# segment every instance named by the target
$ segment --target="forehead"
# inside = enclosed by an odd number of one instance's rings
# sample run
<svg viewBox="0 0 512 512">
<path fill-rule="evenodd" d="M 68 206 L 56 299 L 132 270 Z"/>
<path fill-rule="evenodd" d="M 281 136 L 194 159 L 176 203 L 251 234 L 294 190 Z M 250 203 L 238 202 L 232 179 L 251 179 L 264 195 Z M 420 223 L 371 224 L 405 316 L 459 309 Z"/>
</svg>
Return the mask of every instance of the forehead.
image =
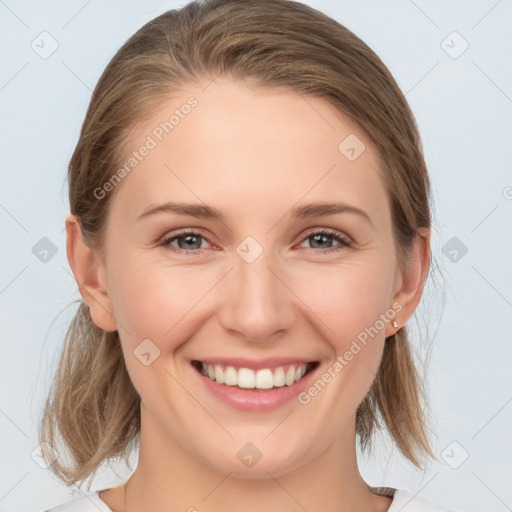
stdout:
<svg viewBox="0 0 512 512">
<path fill-rule="evenodd" d="M 223 210 L 235 209 L 248 215 L 258 211 L 260 216 L 266 211 L 275 215 L 277 208 L 288 209 L 301 200 L 338 200 L 351 201 L 375 214 L 387 206 L 387 198 L 381 177 L 377 152 L 369 139 L 353 120 L 339 112 L 325 100 L 297 94 L 284 89 L 256 87 L 239 82 L 218 79 L 208 84 L 192 85 L 172 94 L 152 117 L 137 125 L 128 140 L 121 164 L 127 171 L 114 196 L 115 209 L 121 209 L 124 218 L 132 219 L 149 205 L 177 199 L 222 206 Z"/>
</svg>

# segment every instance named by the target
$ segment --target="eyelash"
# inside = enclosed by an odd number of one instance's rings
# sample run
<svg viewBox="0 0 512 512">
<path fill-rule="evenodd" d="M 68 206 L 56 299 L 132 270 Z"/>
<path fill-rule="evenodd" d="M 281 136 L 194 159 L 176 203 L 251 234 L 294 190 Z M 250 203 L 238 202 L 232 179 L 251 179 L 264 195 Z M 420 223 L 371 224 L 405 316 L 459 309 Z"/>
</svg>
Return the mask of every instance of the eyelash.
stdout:
<svg viewBox="0 0 512 512">
<path fill-rule="evenodd" d="M 314 236 L 315 235 L 325 235 L 331 237 L 340 243 L 339 245 L 325 250 L 319 249 L 311 249 L 323 254 L 337 251 L 344 248 L 353 246 L 351 240 L 335 231 L 327 229 L 321 229 L 321 230 L 309 232 L 303 239 L 301 243 Z M 202 234 L 195 231 L 183 231 L 166 238 L 161 241 L 160 246 L 168 248 L 174 252 L 179 253 L 177 254 L 185 253 L 192 256 L 201 254 L 203 251 L 202 249 L 190 250 L 186 250 L 170 245 L 175 240 L 186 236 L 191 235 L 207 240 Z"/>
</svg>

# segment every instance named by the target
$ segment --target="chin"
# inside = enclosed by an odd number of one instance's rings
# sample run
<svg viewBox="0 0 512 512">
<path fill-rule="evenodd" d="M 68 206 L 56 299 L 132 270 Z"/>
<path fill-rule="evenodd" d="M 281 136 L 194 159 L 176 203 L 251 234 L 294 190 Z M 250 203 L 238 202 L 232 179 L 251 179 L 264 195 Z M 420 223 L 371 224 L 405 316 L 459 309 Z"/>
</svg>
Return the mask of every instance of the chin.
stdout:
<svg viewBox="0 0 512 512">
<path fill-rule="evenodd" d="M 251 465 L 244 466 L 244 463 L 237 457 L 234 463 L 232 458 L 226 458 L 227 449 L 214 460 L 205 460 L 205 463 L 212 469 L 217 472 L 230 475 L 230 477 L 242 479 L 267 479 L 271 477 L 279 477 L 295 470 L 305 463 L 303 458 L 295 450 L 290 454 L 278 454 L 266 455 L 262 454 L 260 459 Z"/>
</svg>

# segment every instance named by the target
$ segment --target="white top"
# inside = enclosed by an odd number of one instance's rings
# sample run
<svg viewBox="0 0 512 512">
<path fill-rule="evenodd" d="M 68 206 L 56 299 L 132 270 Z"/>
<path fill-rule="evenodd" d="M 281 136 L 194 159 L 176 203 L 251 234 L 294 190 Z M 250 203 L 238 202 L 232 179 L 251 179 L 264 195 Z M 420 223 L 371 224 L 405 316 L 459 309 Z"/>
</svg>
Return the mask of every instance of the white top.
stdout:
<svg viewBox="0 0 512 512">
<path fill-rule="evenodd" d="M 374 493 L 389 496 L 394 498 L 388 512 L 456 512 L 441 508 L 418 497 L 410 493 L 404 489 L 396 489 L 384 487 L 372 488 Z M 113 512 L 99 496 L 101 490 L 86 493 L 81 497 L 64 504 L 57 506 L 44 512 Z"/>
</svg>

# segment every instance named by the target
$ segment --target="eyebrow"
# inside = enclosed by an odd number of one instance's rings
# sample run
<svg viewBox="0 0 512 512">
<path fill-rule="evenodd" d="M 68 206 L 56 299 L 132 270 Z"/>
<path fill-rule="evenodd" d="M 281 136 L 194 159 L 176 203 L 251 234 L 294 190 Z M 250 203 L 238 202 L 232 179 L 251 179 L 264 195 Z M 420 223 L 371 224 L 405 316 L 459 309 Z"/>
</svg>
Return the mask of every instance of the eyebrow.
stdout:
<svg viewBox="0 0 512 512">
<path fill-rule="evenodd" d="M 373 226 L 373 223 L 368 213 L 360 208 L 341 202 L 316 202 L 296 207 L 291 210 L 290 215 L 293 218 L 306 218 L 320 216 L 332 215 L 342 213 L 350 213 L 358 215 L 367 221 Z"/>
<path fill-rule="evenodd" d="M 225 221 L 227 216 L 224 212 L 214 207 L 201 204 L 184 203 L 174 202 L 169 202 L 149 208 L 145 210 L 137 219 L 139 221 L 157 213 L 163 212 L 215 220 Z M 292 208 L 289 212 L 289 217 L 302 219 L 319 216 L 333 215 L 343 213 L 348 213 L 355 214 L 363 218 L 373 226 L 373 222 L 367 212 L 355 206 L 340 202 L 316 202 L 299 206 Z"/>
<path fill-rule="evenodd" d="M 219 220 L 223 221 L 226 219 L 226 215 L 221 211 L 216 208 L 205 205 L 173 202 L 168 202 L 163 204 L 147 209 L 138 217 L 138 221 L 158 213 L 164 212 L 209 219 Z"/>
</svg>

